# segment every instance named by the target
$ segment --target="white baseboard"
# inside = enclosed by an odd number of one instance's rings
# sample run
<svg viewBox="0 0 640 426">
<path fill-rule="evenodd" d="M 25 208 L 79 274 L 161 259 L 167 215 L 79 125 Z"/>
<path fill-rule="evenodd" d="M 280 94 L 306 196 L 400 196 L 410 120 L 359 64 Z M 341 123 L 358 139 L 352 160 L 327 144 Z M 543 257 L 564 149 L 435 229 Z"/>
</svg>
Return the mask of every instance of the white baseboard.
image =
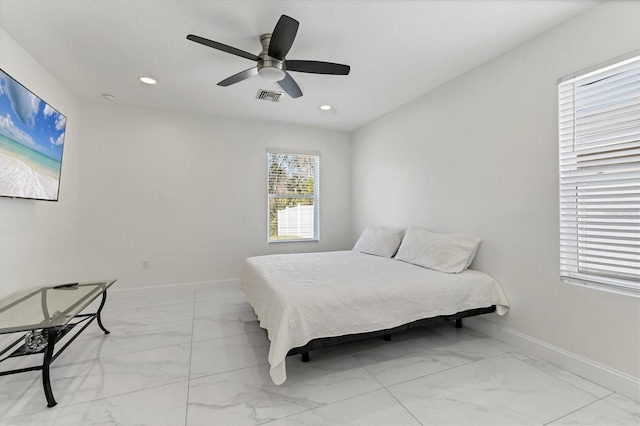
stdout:
<svg viewBox="0 0 640 426">
<path fill-rule="evenodd" d="M 131 290 L 152 289 L 168 288 L 177 287 L 184 287 L 188 286 L 194 289 L 204 289 L 211 286 L 238 283 L 240 278 L 230 278 L 228 279 L 223 279 L 207 281 L 190 282 L 180 283 L 154 284 L 126 287 L 125 288 L 113 286 L 111 291 L 127 291 Z"/>
<path fill-rule="evenodd" d="M 586 358 L 527 335 L 512 329 L 501 326 L 481 317 L 465 318 L 465 326 L 481 332 L 491 337 L 522 350 L 527 353 L 558 366 L 568 371 L 620 394 L 638 401 L 640 400 L 640 379 L 598 363 Z"/>
</svg>

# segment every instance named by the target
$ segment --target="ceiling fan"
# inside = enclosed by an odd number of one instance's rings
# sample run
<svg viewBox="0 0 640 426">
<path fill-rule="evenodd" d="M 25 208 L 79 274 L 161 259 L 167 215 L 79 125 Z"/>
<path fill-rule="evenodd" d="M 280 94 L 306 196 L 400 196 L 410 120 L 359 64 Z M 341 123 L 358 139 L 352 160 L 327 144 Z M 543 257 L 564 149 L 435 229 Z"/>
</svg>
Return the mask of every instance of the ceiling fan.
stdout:
<svg viewBox="0 0 640 426">
<path fill-rule="evenodd" d="M 248 52 L 211 40 L 191 34 L 187 36 L 187 39 L 203 45 L 257 62 L 256 66 L 240 72 L 219 82 L 219 86 L 229 86 L 256 75 L 271 81 L 276 81 L 287 94 L 293 98 L 302 97 L 302 92 L 296 82 L 287 71 L 292 71 L 319 74 L 342 75 L 348 75 L 351 68 L 347 65 L 328 62 L 300 60 L 286 60 L 285 57 L 289 51 L 295 39 L 299 25 L 298 21 L 286 15 L 282 15 L 278 21 L 272 33 L 267 33 L 260 36 L 262 47 L 261 53 L 257 56 Z"/>
</svg>

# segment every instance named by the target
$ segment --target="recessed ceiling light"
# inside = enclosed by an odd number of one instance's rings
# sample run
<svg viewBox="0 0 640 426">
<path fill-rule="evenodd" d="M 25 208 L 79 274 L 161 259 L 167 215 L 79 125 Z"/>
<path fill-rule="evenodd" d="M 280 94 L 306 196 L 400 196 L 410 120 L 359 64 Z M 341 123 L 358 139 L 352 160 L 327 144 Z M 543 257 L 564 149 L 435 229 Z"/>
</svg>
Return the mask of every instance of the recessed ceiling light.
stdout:
<svg viewBox="0 0 640 426">
<path fill-rule="evenodd" d="M 116 97 L 110 94 L 105 94 L 107 93 L 103 94 L 102 93 L 102 97 L 106 100 L 109 101 L 113 101 L 115 98 Z"/>
<path fill-rule="evenodd" d="M 328 111 L 332 109 L 332 106 L 330 105 L 322 105 L 318 108 L 320 108 L 320 110 L 324 111 Z"/>
<path fill-rule="evenodd" d="M 143 83 L 150 85 L 153 85 L 157 83 L 156 80 L 150 77 L 143 76 L 138 79 Z"/>
</svg>

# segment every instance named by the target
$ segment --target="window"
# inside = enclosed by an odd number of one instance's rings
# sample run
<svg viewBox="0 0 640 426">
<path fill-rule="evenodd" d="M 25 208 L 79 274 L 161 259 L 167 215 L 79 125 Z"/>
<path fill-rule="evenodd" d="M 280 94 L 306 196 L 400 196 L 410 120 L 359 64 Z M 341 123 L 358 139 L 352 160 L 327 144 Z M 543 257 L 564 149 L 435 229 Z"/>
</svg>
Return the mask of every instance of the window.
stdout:
<svg viewBox="0 0 640 426">
<path fill-rule="evenodd" d="M 559 85 L 560 198 L 560 232 L 561 276 L 564 281 L 640 296 L 640 57 L 636 57 L 562 81 Z"/>
<path fill-rule="evenodd" d="M 294 153 L 268 150 L 268 242 L 297 241 L 317 241 L 319 237 L 319 155 L 311 153 Z"/>
</svg>

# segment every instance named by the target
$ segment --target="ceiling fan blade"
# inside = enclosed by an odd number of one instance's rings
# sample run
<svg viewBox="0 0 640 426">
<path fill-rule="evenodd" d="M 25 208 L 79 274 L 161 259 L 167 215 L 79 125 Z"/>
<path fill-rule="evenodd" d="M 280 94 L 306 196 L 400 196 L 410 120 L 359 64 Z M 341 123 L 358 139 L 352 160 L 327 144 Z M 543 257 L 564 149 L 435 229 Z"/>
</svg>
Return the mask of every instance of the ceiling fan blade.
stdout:
<svg viewBox="0 0 640 426">
<path fill-rule="evenodd" d="M 188 40 L 219 50 L 228 53 L 248 59 L 256 61 L 261 60 L 258 56 L 242 50 L 214 41 L 201 37 L 195 35 L 189 34 L 187 37 Z"/>
<path fill-rule="evenodd" d="M 320 74 L 343 75 L 348 75 L 350 71 L 350 66 L 341 64 L 317 61 L 295 60 L 286 60 L 286 67 L 288 71 L 293 71 L 311 73 Z"/>
<path fill-rule="evenodd" d="M 216 85 L 225 87 L 239 82 L 254 76 L 258 75 L 257 67 L 252 67 L 227 78 L 227 79 L 221 81 Z"/>
<path fill-rule="evenodd" d="M 288 72 L 285 77 L 285 78 L 277 82 L 281 87 L 290 97 L 295 98 L 302 96 L 302 92 L 298 85 Z"/>
<path fill-rule="evenodd" d="M 292 45 L 296 36 L 299 24 L 298 21 L 286 15 L 282 15 L 276 25 L 272 33 L 268 51 L 268 55 L 279 60 L 284 60 Z"/>
</svg>

